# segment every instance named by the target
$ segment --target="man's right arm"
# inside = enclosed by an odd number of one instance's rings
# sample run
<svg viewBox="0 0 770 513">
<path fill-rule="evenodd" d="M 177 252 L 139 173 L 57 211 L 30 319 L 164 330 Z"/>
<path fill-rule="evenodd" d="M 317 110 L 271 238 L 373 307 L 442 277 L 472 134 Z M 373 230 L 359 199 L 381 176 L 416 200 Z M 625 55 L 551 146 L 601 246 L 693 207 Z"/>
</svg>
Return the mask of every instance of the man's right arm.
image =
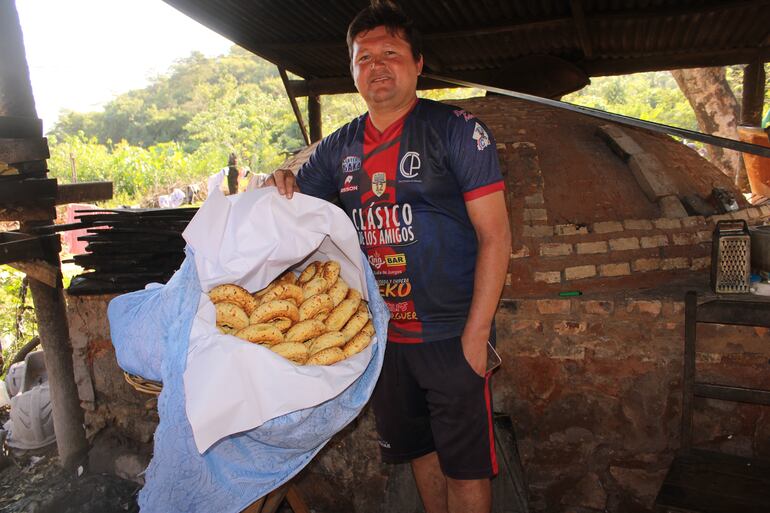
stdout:
<svg viewBox="0 0 770 513">
<path fill-rule="evenodd" d="M 278 169 L 272 173 L 262 185 L 261 187 L 276 186 L 279 193 L 290 200 L 295 192 L 301 192 L 294 173 L 288 169 Z"/>
<path fill-rule="evenodd" d="M 330 136 L 324 139 L 318 144 L 308 160 L 302 165 L 296 175 L 290 169 L 277 169 L 266 181 L 264 186 L 276 186 L 279 193 L 288 199 L 292 198 L 294 193 L 298 192 L 323 199 L 330 200 L 336 197 L 338 193 L 334 177 L 334 166 L 330 163 L 334 161 L 333 152 L 334 143 Z"/>
</svg>

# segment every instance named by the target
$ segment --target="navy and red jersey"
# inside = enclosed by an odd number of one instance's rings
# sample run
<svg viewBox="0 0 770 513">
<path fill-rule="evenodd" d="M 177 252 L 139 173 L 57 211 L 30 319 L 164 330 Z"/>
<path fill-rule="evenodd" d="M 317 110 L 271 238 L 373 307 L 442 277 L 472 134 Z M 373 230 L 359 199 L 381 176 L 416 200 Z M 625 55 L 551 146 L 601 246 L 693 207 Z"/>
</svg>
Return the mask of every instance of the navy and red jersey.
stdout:
<svg viewBox="0 0 770 513">
<path fill-rule="evenodd" d="M 467 213 L 465 202 L 504 189 L 495 142 L 484 124 L 467 111 L 421 98 L 409 113 L 380 133 L 373 125 L 366 113 L 322 140 L 309 160 L 300 169 L 297 178 L 302 193 L 330 200 L 337 198 L 357 229 L 360 243 L 372 267 L 382 295 L 390 310 L 389 342 L 414 343 L 452 338 L 462 333 L 472 298 L 477 247 L 476 233 Z"/>
</svg>

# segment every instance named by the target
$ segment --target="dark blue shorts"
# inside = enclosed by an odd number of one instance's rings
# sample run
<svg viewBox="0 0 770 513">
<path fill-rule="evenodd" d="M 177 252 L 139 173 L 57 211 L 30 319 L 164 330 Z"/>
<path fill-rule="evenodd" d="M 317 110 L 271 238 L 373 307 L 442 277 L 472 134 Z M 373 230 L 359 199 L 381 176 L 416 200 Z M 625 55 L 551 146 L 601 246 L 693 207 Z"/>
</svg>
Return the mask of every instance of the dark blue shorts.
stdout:
<svg viewBox="0 0 770 513">
<path fill-rule="evenodd" d="M 452 479 L 480 479 L 493 477 L 498 471 L 495 455 L 489 375 L 481 377 L 470 366 L 463 354 L 460 338 L 414 344 L 388 343 L 385 353 L 383 369 L 373 395 L 373 403 L 383 462 L 403 463 L 436 451 L 443 473 Z"/>
</svg>

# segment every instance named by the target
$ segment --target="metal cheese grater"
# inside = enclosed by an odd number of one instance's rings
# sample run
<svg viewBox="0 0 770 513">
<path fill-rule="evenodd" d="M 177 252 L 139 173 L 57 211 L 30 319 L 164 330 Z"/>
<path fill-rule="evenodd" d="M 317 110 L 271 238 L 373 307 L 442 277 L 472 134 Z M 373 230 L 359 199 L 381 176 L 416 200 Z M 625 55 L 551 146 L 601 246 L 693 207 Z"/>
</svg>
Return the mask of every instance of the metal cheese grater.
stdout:
<svg viewBox="0 0 770 513">
<path fill-rule="evenodd" d="M 750 280 L 750 236 L 746 220 L 736 220 L 732 221 L 718 221 L 713 234 L 711 276 L 712 287 L 716 293 L 748 293 Z"/>
</svg>

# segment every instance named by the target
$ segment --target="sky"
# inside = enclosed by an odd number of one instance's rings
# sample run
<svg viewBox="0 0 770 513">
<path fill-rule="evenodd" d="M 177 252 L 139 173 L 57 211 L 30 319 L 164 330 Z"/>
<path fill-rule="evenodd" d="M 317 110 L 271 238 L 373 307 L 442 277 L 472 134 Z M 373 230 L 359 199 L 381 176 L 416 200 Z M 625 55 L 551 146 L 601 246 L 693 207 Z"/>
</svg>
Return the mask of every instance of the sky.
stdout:
<svg viewBox="0 0 770 513">
<path fill-rule="evenodd" d="M 114 0 L 16 0 L 25 46 L 37 111 L 46 131 L 52 128 L 61 110 L 90 111 L 97 110 L 118 94 L 146 86 L 152 77 L 165 72 L 177 60 L 188 56 L 195 50 L 209 56 L 224 55 L 233 44 L 160 0 L 133 0 L 129 2 Z"/>
</svg>

